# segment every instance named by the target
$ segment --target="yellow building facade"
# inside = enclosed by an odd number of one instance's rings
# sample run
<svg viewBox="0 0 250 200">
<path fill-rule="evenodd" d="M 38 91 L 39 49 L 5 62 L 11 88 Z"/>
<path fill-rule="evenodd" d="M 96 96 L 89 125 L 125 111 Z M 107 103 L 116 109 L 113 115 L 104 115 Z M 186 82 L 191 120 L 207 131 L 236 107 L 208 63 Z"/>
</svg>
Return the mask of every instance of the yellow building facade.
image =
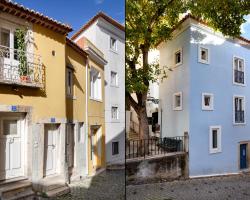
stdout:
<svg viewBox="0 0 250 200">
<path fill-rule="evenodd" d="M 104 66 L 106 62 L 101 53 L 92 46 L 91 51 L 87 44 L 85 51 L 67 38 L 67 34 L 72 30 L 70 26 L 61 23 L 8 1 L 0 2 L 3 11 L 0 15 L 0 134 L 0 181 L 7 184 L 21 182 L 31 185 L 25 189 L 34 190 L 41 194 L 52 196 L 56 193 L 52 190 L 68 192 L 68 188 L 66 183 L 93 174 L 99 169 L 105 167 L 105 135 L 104 112 Z M 1 194 L 4 199 L 5 191 Z M 56 187 L 47 187 L 52 185 Z"/>
</svg>

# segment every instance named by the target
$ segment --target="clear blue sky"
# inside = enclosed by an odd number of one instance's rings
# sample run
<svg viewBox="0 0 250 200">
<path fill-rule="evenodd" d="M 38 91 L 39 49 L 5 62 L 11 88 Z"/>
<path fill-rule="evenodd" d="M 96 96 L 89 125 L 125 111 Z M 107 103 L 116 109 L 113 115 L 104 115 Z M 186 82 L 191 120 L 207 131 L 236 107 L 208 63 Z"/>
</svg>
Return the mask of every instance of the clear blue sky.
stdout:
<svg viewBox="0 0 250 200">
<path fill-rule="evenodd" d="M 70 36 L 91 18 L 99 11 L 103 11 L 104 12 L 119 22 L 123 24 L 125 20 L 125 0 L 12 0 L 29 8 L 40 12 L 61 22 L 70 24 L 74 30 L 74 31 L 69 34 Z"/>
</svg>

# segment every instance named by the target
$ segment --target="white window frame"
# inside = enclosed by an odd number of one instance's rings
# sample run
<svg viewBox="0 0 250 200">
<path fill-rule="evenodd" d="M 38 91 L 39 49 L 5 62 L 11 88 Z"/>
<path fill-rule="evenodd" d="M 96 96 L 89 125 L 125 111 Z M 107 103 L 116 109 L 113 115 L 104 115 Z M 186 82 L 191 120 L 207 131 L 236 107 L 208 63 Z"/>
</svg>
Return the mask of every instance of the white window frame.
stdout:
<svg viewBox="0 0 250 200">
<path fill-rule="evenodd" d="M 84 143 L 85 141 L 85 130 L 84 126 L 85 126 L 84 122 L 79 122 L 78 125 L 78 133 L 77 138 L 78 136 L 78 142 L 80 143 Z"/>
<path fill-rule="evenodd" d="M 102 77 L 100 71 L 93 67 L 91 67 L 90 70 L 90 98 L 91 100 L 102 101 Z M 93 80 L 92 71 L 93 71 L 98 75 L 97 80 L 98 81 L 94 83 Z"/>
<path fill-rule="evenodd" d="M 120 86 L 119 85 L 119 83 L 118 80 L 119 82 L 118 73 L 116 71 L 111 70 L 110 75 L 110 85 L 116 87 Z M 112 83 L 112 73 L 115 73 L 116 74 L 115 79 L 115 84 Z"/>
<path fill-rule="evenodd" d="M 111 108 L 111 117 L 112 121 L 118 121 L 119 119 L 119 109 L 118 105 L 112 105 Z M 112 115 L 112 108 L 117 108 L 117 118 L 113 118 Z"/>
<path fill-rule="evenodd" d="M 74 95 L 74 91 L 73 84 L 74 86 L 73 81 L 73 74 L 74 72 L 71 68 L 67 67 L 66 68 L 66 83 L 67 97 L 73 97 Z M 70 72 L 71 74 L 70 79 L 71 77 L 71 83 L 69 87 L 69 78 L 68 73 Z"/>
<path fill-rule="evenodd" d="M 210 111 L 214 110 L 214 95 L 211 93 L 202 93 L 202 110 L 205 110 Z M 205 96 L 209 96 L 210 98 L 210 106 L 206 106 L 205 103 Z"/>
<path fill-rule="evenodd" d="M 175 52 L 174 50 L 174 65 L 175 67 L 179 66 L 183 64 L 183 52 L 182 48 L 178 48 Z M 179 51 L 180 52 L 181 60 L 179 63 L 176 63 L 176 55 Z"/>
<path fill-rule="evenodd" d="M 216 125 L 218 126 L 210 126 L 209 129 L 209 153 L 211 154 L 218 153 L 222 152 L 221 137 L 222 139 L 221 135 L 222 133 L 221 129 L 222 129 L 220 125 Z M 217 148 L 213 148 L 213 130 L 217 129 L 215 130 L 217 130 Z"/>
<path fill-rule="evenodd" d="M 246 100 L 245 96 L 241 95 L 233 95 L 233 125 L 245 125 L 246 123 L 246 106 L 245 108 L 246 104 Z M 235 122 L 235 98 L 243 98 L 243 104 L 244 118 L 244 122 L 240 122 L 240 123 Z"/>
<path fill-rule="evenodd" d="M 233 73 L 232 72 L 233 78 L 233 85 L 242 86 L 246 86 L 246 72 L 245 59 L 239 56 L 233 55 L 232 65 L 232 69 Z M 235 64 L 234 62 L 235 58 L 242 60 L 243 60 L 243 67 L 244 77 L 244 81 L 243 85 L 242 83 L 235 82 L 234 70 Z"/>
<path fill-rule="evenodd" d="M 198 62 L 205 64 L 210 64 L 210 48 L 206 46 L 202 45 L 198 45 Z M 207 60 L 203 60 L 201 57 L 201 51 L 202 49 L 206 49 L 207 51 L 208 56 L 207 54 Z"/>
<path fill-rule="evenodd" d="M 109 47 L 111 51 L 117 52 L 117 39 L 115 37 L 111 36 L 109 38 Z M 111 40 L 114 39 L 115 41 L 115 45 L 113 49 L 111 45 Z"/>
<path fill-rule="evenodd" d="M 178 111 L 182 110 L 183 108 L 182 109 L 183 105 L 182 107 L 183 101 L 182 92 L 176 92 L 178 93 L 174 93 L 173 96 L 173 110 Z M 176 96 L 180 96 L 180 106 L 176 106 L 175 102 L 176 104 Z"/>
</svg>

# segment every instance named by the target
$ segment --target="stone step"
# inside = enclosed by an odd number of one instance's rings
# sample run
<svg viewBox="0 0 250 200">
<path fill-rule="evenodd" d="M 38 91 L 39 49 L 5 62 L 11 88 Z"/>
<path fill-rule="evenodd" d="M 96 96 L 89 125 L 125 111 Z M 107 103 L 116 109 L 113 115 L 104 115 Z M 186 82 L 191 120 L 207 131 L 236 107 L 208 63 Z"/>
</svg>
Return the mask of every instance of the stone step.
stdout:
<svg viewBox="0 0 250 200">
<path fill-rule="evenodd" d="M 28 191 L 22 193 L 7 200 L 34 200 L 35 196 L 35 194 L 32 190 L 28 190 Z"/>
<path fill-rule="evenodd" d="M 70 192 L 70 188 L 67 186 L 63 186 L 65 187 L 62 187 L 49 191 L 46 193 L 47 197 L 51 198 L 54 197 L 60 196 L 66 194 Z"/>
<path fill-rule="evenodd" d="M 5 185 L 1 185 L 0 190 L 1 196 L 1 200 L 17 199 L 15 198 L 21 196 L 22 198 L 26 196 L 27 194 L 29 197 L 30 193 L 32 193 L 34 194 L 32 190 L 32 185 L 30 181 L 28 180 L 24 180 L 22 181 L 18 181 L 10 183 L 8 183 Z"/>
</svg>

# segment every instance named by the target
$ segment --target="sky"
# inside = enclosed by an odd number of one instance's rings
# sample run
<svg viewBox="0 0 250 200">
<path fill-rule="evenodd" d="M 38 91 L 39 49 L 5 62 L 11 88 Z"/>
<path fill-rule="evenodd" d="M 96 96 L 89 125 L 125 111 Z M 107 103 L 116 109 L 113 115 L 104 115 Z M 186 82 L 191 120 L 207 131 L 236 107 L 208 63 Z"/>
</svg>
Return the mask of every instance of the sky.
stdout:
<svg viewBox="0 0 250 200">
<path fill-rule="evenodd" d="M 52 18 L 64 23 L 70 24 L 74 30 L 68 35 L 70 36 L 83 25 L 88 21 L 95 15 L 100 11 L 104 12 L 120 23 L 124 24 L 125 20 L 125 0 L 11 0 L 24 6 L 39 12 Z"/>
<path fill-rule="evenodd" d="M 83 25 L 98 12 L 101 11 L 105 12 L 107 14 L 122 24 L 126 23 L 125 22 L 125 0 L 12 0 L 23 5 L 26 7 L 33 9 L 40 12 L 61 22 L 66 23 L 71 25 L 74 31 L 69 34 L 70 36 Z M 250 40 L 250 14 L 244 18 L 248 21 L 241 25 L 242 36 Z"/>
</svg>

